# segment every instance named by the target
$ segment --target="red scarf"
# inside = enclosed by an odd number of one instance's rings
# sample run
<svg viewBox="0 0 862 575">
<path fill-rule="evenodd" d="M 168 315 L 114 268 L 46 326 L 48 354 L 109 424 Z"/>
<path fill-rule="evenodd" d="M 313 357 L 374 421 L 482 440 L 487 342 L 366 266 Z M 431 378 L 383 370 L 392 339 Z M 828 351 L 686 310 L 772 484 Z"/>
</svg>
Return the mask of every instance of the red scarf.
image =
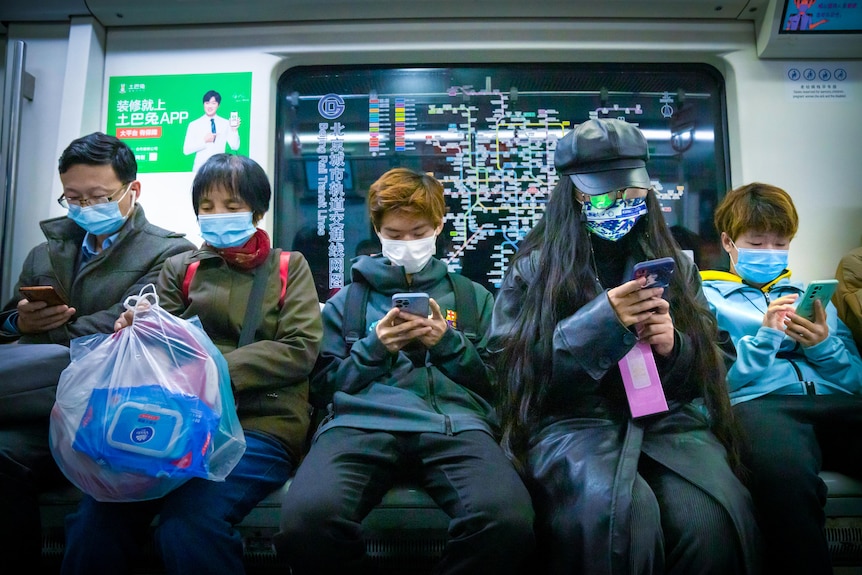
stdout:
<svg viewBox="0 0 862 575">
<path fill-rule="evenodd" d="M 267 258 L 271 250 L 270 239 L 268 235 L 263 229 L 257 228 L 255 232 L 246 243 L 241 246 L 229 248 L 214 249 L 220 254 L 231 267 L 237 268 L 243 270 L 249 270 L 257 267 L 263 263 Z"/>
</svg>

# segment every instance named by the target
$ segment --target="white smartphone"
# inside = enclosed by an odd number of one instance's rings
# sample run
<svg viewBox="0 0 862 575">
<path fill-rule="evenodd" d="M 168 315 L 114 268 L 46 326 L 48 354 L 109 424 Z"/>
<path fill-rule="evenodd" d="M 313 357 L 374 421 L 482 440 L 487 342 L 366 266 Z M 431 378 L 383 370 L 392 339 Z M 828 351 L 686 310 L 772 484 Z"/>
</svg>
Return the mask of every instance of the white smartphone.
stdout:
<svg viewBox="0 0 862 575">
<path fill-rule="evenodd" d="M 230 112 L 229 122 L 229 126 L 232 127 L 237 127 L 239 122 L 238 116 L 238 112 L 234 111 Z"/>
<path fill-rule="evenodd" d="M 804 294 L 798 301 L 795 312 L 798 315 L 810 321 L 814 321 L 814 300 L 820 300 L 825 310 L 829 302 L 837 287 L 838 281 L 835 279 L 822 280 L 812 281 L 808 286 Z"/>
<path fill-rule="evenodd" d="M 397 293 L 392 296 L 392 306 L 400 309 L 405 312 L 422 317 L 428 317 L 429 313 L 429 297 L 427 293 L 421 292 L 413 293 Z"/>
</svg>

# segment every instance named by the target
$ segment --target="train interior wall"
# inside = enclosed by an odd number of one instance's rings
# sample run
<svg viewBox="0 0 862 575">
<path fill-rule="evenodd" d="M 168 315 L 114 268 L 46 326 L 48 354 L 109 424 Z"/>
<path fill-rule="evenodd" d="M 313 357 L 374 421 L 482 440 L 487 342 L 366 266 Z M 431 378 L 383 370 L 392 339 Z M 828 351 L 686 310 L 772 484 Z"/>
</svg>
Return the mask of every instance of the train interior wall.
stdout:
<svg viewBox="0 0 862 575">
<path fill-rule="evenodd" d="M 790 265 L 799 278 L 831 278 L 840 255 L 859 244 L 862 233 L 862 165 L 857 158 L 862 145 L 861 60 L 760 59 L 756 52 L 754 23 L 733 21 L 489 21 L 369 22 L 214 26 L 104 28 L 92 18 L 73 18 L 71 23 L 11 23 L 7 31 L 8 41 L 23 40 L 27 47 L 27 71 L 36 78 L 35 98 L 23 104 L 11 269 L 18 270 L 29 249 L 42 239 L 36 222 L 63 213 L 54 200 L 61 192 L 55 161 L 66 144 L 77 135 L 105 128 L 107 80 L 112 76 L 252 72 L 249 155 L 274 174 L 275 84 L 281 73 L 294 66 L 324 64 L 400 64 L 404 65 L 511 62 L 700 62 L 715 66 L 725 78 L 731 186 L 762 180 L 785 188 L 793 197 L 802 221 L 791 250 Z M 185 232 L 195 241 L 198 235 L 188 195 L 192 173 L 140 174 L 143 190 L 141 201 L 152 222 Z M 790 67 L 815 67 L 839 63 L 847 72 L 843 99 L 793 100 L 787 74 Z M 7 291 L 15 278 L 2 278 Z"/>
<path fill-rule="evenodd" d="M 796 276 L 806 280 L 832 277 L 840 255 L 862 243 L 862 105 L 862 60 L 843 58 L 764 59 L 758 56 L 756 27 L 753 21 L 560 19 L 484 19 L 334 22 L 176 26 L 106 27 L 88 16 L 61 23 L 10 23 L 5 39 L 27 43 L 27 71 L 36 78 L 35 98 L 23 104 L 18 173 L 18 194 L 14 209 L 11 269 L 17 272 L 29 250 L 42 240 L 38 221 L 65 213 L 53 200 L 62 193 L 55 165 L 62 149 L 76 136 L 106 127 L 107 79 L 116 76 L 245 72 L 252 73 L 249 155 L 274 175 L 276 151 L 276 82 L 283 72 L 295 66 L 343 64 L 396 64 L 410 66 L 465 63 L 598 62 L 704 63 L 717 68 L 725 79 L 731 187 L 757 180 L 777 185 L 791 193 L 802 221 L 791 250 L 790 265 Z M 185 232 L 197 242 L 197 231 L 189 197 L 192 173 L 143 173 L 141 202 L 153 223 Z M 839 66 L 847 72 L 843 99 L 794 99 L 787 72 L 792 68 L 824 66 Z M 839 566 L 835 573 L 861 573 L 860 567 Z M 6 276 L 1 279 L 7 295 L 16 278 Z M 862 540 L 857 522 L 851 538 Z M 271 230 L 274 224 L 270 215 L 263 226 Z"/>
</svg>

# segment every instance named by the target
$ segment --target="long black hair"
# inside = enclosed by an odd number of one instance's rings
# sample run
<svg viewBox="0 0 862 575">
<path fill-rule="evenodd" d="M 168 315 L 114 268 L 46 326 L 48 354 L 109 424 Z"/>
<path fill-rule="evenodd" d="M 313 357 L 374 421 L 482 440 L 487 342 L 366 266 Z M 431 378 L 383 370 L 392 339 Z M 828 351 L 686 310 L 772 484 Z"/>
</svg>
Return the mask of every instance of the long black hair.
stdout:
<svg viewBox="0 0 862 575">
<path fill-rule="evenodd" d="M 589 232 L 583 222 L 580 203 L 575 199 L 575 189 L 569 177 L 562 177 L 553 191 L 542 218 L 525 237 L 510 266 L 510 271 L 522 260 L 537 258 L 536 275 L 529 283 L 511 332 L 498 355 L 498 369 L 503 397 L 501 405 L 502 445 L 517 467 L 523 471 L 528 442 L 544 409 L 552 373 L 553 332 L 557 324 L 597 296 L 599 292 L 592 260 Z M 725 369 L 717 344 L 717 323 L 709 309 L 701 302 L 685 274 L 677 273 L 672 276 L 669 292 L 672 317 L 676 328 L 690 337 L 697 351 L 691 375 L 700 383 L 702 395 L 709 412 L 713 431 L 727 449 L 729 464 L 739 473 L 738 435 L 725 385 Z M 662 216 L 659 202 L 651 189 L 646 198 L 648 212 L 642 225 L 636 227 L 646 245 L 655 257 L 673 256 L 679 270 L 685 257 L 674 240 Z"/>
</svg>

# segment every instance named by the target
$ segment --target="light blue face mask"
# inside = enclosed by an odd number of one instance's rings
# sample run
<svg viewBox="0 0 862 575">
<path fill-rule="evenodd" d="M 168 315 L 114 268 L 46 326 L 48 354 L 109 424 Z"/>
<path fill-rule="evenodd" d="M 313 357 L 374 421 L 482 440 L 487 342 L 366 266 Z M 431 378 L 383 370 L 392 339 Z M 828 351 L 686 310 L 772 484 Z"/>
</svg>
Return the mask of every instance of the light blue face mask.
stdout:
<svg viewBox="0 0 862 575">
<path fill-rule="evenodd" d="M 131 182 L 117 201 L 111 201 L 101 204 L 97 204 L 84 207 L 71 203 L 68 208 L 68 217 L 89 233 L 95 235 L 111 235 L 118 231 L 126 221 L 128 215 L 123 215 L 119 207 L 119 202 L 124 198 L 130 187 Z"/>
<path fill-rule="evenodd" d="M 210 245 L 216 248 L 226 248 L 237 247 L 244 244 L 256 231 L 251 212 L 239 212 L 235 213 L 202 215 L 197 216 L 202 238 Z"/>
<path fill-rule="evenodd" d="M 778 277 L 787 267 L 789 250 L 739 248 L 731 241 L 738 253 L 736 262 L 732 262 L 737 275 L 752 284 L 766 284 Z"/>
</svg>

